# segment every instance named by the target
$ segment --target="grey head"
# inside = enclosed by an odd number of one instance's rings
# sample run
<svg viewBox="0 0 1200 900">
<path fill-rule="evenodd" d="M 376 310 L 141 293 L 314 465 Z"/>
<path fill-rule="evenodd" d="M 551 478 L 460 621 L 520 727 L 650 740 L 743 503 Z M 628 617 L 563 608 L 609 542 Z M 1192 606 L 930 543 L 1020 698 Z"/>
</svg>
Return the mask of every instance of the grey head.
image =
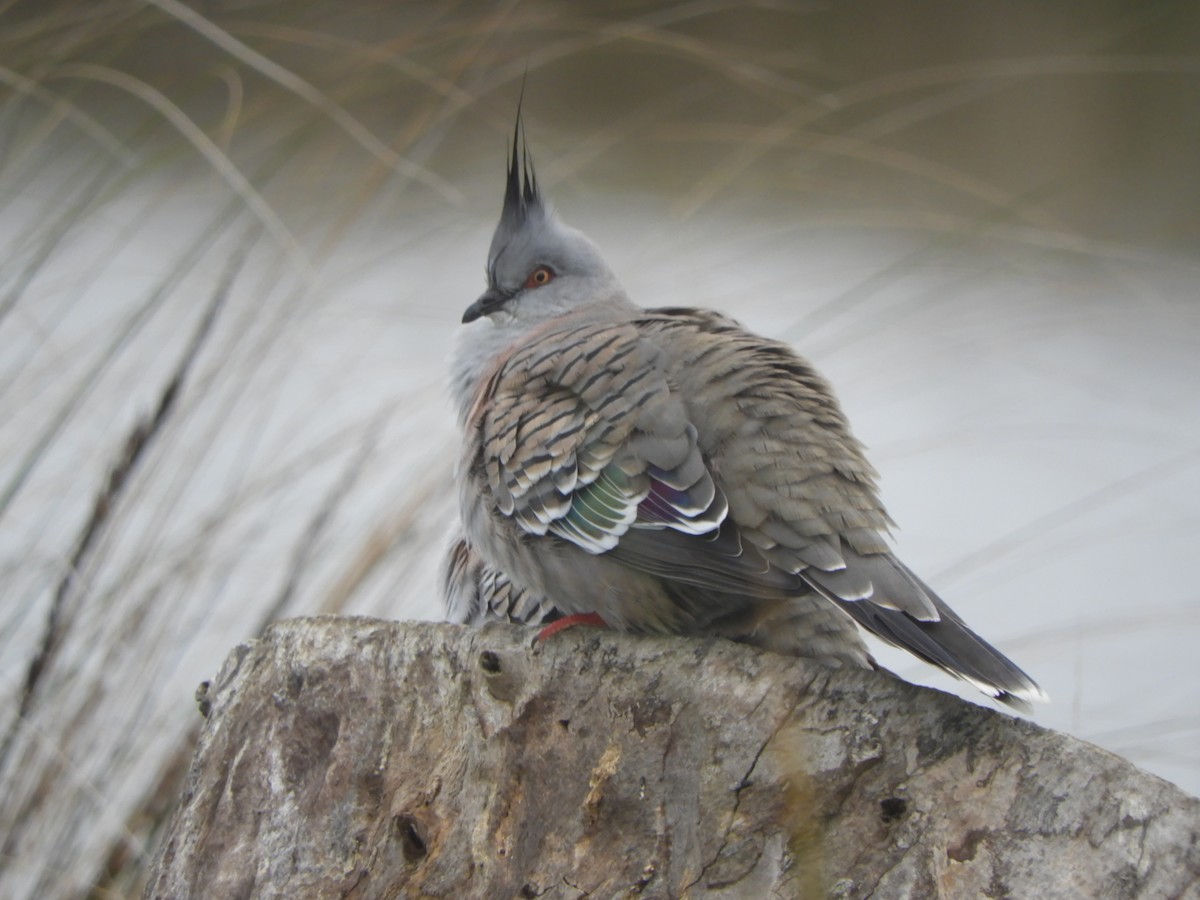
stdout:
<svg viewBox="0 0 1200 900">
<path fill-rule="evenodd" d="M 491 243 L 487 266 L 487 290 L 463 313 L 464 324 L 488 315 L 496 325 L 529 325 L 594 305 L 617 304 L 629 306 L 625 293 L 593 243 L 580 232 L 562 223 L 539 190 L 528 152 L 523 148 L 521 115 L 518 109 L 502 213 Z"/>
</svg>

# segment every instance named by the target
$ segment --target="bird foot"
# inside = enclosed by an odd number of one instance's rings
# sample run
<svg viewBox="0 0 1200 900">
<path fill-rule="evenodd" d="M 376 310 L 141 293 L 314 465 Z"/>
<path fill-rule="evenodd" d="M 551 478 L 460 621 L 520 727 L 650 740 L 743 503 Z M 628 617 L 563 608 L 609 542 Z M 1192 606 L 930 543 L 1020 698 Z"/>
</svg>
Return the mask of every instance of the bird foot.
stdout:
<svg viewBox="0 0 1200 900">
<path fill-rule="evenodd" d="M 608 628 L 607 624 L 598 613 L 587 613 L 567 616 L 553 622 L 541 630 L 534 639 L 539 642 L 544 641 L 556 633 L 578 625 L 587 625 L 595 627 Z"/>
</svg>

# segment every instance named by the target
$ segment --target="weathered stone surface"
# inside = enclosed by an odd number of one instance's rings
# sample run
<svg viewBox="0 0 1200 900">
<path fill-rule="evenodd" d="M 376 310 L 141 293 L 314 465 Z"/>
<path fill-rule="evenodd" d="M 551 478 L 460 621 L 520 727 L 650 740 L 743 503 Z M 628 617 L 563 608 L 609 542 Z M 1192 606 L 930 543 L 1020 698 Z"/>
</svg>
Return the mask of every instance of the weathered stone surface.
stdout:
<svg viewBox="0 0 1200 900">
<path fill-rule="evenodd" d="M 535 647 L 528 631 L 325 617 L 284 622 L 232 655 L 204 698 L 211 707 L 182 802 L 151 878 L 148 896 L 158 898 L 629 897 L 1196 897 L 1200 880 L 1200 802 L 1107 752 L 1023 721 L 876 673 L 833 670 L 718 640 L 642 639 L 578 627 Z"/>
</svg>

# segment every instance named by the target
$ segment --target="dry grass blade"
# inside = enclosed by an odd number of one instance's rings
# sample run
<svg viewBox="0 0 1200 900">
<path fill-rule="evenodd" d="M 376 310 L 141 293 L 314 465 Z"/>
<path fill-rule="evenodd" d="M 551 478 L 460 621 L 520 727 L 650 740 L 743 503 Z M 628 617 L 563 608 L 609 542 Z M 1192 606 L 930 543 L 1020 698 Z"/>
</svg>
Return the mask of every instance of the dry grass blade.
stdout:
<svg viewBox="0 0 1200 900">
<path fill-rule="evenodd" d="M 462 195 L 455 187 L 425 168 L 401 156 L 381 141 L 363 124 L 304 79 L 249 47 L 179 0 L 146 0 L 206 37 L 232 57 L 261 73 L 320 110 L 379 160 L 398 172 L 435 190 L 447 201 L 458 204 L 462 202 Z"/>
</svg>

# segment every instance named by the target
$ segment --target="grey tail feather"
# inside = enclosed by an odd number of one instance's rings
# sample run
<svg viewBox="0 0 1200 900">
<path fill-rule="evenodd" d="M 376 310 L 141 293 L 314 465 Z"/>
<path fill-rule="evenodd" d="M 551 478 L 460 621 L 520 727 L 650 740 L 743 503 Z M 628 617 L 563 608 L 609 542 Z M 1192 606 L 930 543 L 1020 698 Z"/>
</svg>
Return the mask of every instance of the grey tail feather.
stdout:
<svg viewBox="0 0 1200 900">
<path fill-rule="evenodd" d="M 970 629 L 956 613 L 916 576 L 911 576 L 925 589 L 942 618 L 935 622 L 920 621 L 905 612 L 885 608 L 866 601 L 838 601 L 840 607 L 862 626 L 882 639 L 912 653 L 925 661 L 973 684 L 1000 702 L 1026 713 L 1031 709 L 1029 701 L 1047 701 L 1048 697 L 1032 678 L 999 651 Z"/>
</svg>

